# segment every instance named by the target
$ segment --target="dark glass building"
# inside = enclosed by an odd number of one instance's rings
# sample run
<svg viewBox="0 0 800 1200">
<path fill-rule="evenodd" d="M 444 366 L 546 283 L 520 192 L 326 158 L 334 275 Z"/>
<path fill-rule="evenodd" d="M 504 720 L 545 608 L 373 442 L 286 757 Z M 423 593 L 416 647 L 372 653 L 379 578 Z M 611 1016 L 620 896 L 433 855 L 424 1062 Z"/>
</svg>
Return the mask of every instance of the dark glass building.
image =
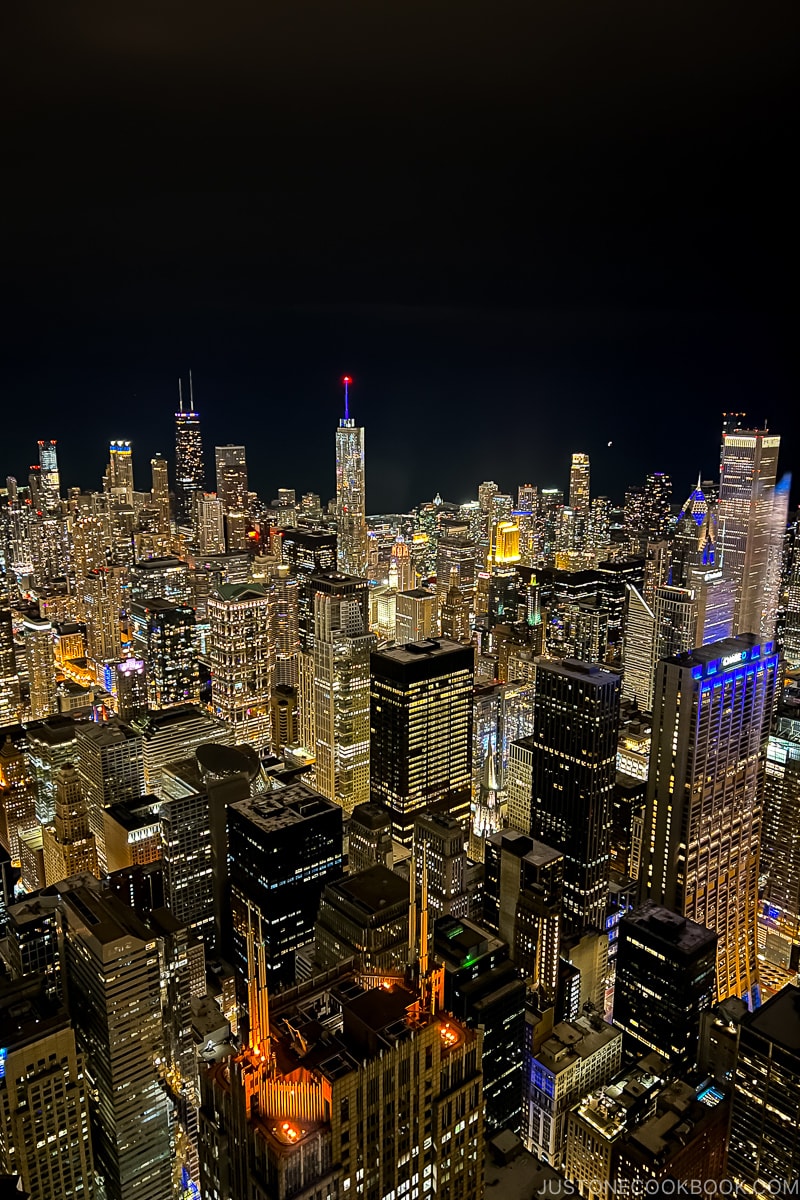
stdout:
<svg viewBox="0 0 800 1200">
<path fill-rule="evenodd" d="M 701 1013 L 712 1008 L 715 996 L 717 934 L 650 901 L 623 916 L 619 926 L 613 1020 L 624 1032 L 628 1048 L 640 1055 L 655 1050 L 674 1065 L 692 1067 L 696 1060 Z"/>
</svg>

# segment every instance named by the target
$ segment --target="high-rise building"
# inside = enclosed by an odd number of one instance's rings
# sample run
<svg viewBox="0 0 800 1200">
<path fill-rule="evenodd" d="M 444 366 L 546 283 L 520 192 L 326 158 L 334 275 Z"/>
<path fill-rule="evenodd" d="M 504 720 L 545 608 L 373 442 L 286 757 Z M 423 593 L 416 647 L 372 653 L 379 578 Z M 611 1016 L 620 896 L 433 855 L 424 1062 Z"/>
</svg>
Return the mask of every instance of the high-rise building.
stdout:
<svg viewBox="0 0 800 1200">
<path fill-rule="evenodd" d="M 60 478 L 57 455 L 57 443 L 53 440 L 42 440 L 38 441 L 39 454 L 40 482 L 42 497 L 46 510 L 53 513 L 58 507 L 61 495 Z"/>
<path fill-rule="evenodd" d="M 701 1014 L 713 1007 L 716 991 L 716 956 L 717 934 L 649 901 L 622 916 L 618 929 L 613 1021 L 624 1033 L 631 1049 L 640 1055 L 654 1050 L 675 1067 L 693 1068 L 696 1063 Z"/>
<path fill-rule="evenodd" d="M 407 591 L 399 591 L 396 596 L 395 619 L 395 641 L 400 645 L 436 636 L 437 630 L 437 598 L 436 593 L 420 586 Z"/>
<path fill-rule="evenodd" d="M 377 864 L 381 864 L 392 870 L 394 860 L 391 813 L 384 806 L 368 802 L 355 808 L 350 818 L 348 838 L 348 864 L 350 873 L 355 874 Z"/>
<path fill-rule="evenodd" d="M 56 711 L 56 693 L 55 666 L 53 648 L 53 631 L 51 622 L 28 616 L 23 624 L 30 696 L 30 712 L 33 720 L 44 719 Z"/>
<path fill-rule="evenodd" d="M 300 585 L 296 576 L 291 576 L 288 564 L 282 563 L 277 567 L 272 583 L 272 615 L 275 652 L 275 665 L 274 682 L 275 686 L 287 685 L 296 689 L 299 681 L 300 636 L 299 631 L 299 599 Z"/>
<path fill-rule="evenodd" d="M 15 659 L 13 627 L 6 575 L 0 574 L 0 727 L 17 722 L 21 714 L 20 682 Z"/>
<path fill-rule="evenodd" d="M 232 552 L 244 550 L 247 546 L 247 527 L 249 502 L 248 479 L 245 447 L 240 445 L 215 446 L 216 479 L 217 495 L 222 504 L 226 522 L 226 540 L 228 548 Z"/>
<path fill-rule="evenodd" d="M 462 823 L 466 834 L 472 787 L 472 754 L 471 717 L 474 661 L 472 649 L 446 640 L 429 640 L 374 652 L 371 663 L 371 798 L 392 810 L 395 837 L 407 845 L 412 841 L 414 818 L 420 810 L 450 815 Z"/>
<path fill-rule="evenodd" d="M 204 474 L 203 451 L 199 412 L 194 408 L 192 383 L 190 371 L 189 408 L 185 411 L 180 381 L 179 386 L 179 410 L 175 415 L 176 457 L 176 519 L 179 526 L 191 529 L 193 525 L 195 497 L 204 490 Z"/>
<path fill-rule="evenodd" d="M 365 492 L 364 427 L 356 427 L 355 422 L 349 415 L 348 391 L 350 379 L 345 377 L 345 413 L 336 431 L 336 485 L 338 558 L 339 570 L 344 574 L 364 577 L 367 573 L 368 551 Z"/>
<path fill-rule="evenodd" d="M 539 659 L 537 665 L 533 736 L 522 742 L 532 750 L 532 783 L 531 836 L 564 853 L 564 922 L 568 932 L 604 929 L 609 872 L 609 838 L 619 724 L 620 678 L 595 666 L 571 660 L 560 661 Z"/>
<path fill-rule="evenodd" d="M 571 463 L 569 494 L 569 507 L 574 515 L 573 551 L 581 556 L 585 553 L 589 540 L 590 498 L 590 464 L 589 455 L 585 453 L 573 453 Z"/>
<path fill-rule="evenodd" d="M 85 1056 L 87 1075 L 91 1081 L 90 1116 L 95 1165 L 101 1195 L 111 1200 L 164 1200 L 172 1191 L 169 1115 L 155 1060 L 162 1052 L 161 988 L 157 937 L 114 895 L 80 885 L 61 897 L 67 990 L 79 1051 Z"/>
<path fill-rule="evenodd" d="M 483 1153 L 482 1036 L 430 1001 L 430 979 L 424 973 L 421 988 L 393 973 L 376 986 L 347 965 L 268 1001 L 253 953 L 249 1039 L 237 1056 L 201 1070 L 200 1196 L 290 1195 L 299 1185 L 310 1195 L 372 1194 L 376 1197 L 438 1195 L 479 1200 L 484 1190 Z M 441 997 L 441 972 L 434 973 L 433 984 Z"/>
<path fill-rule="evenodd" d="M 259 913 L 269 979 L 273 983 L 294 981 L 295 969 L 294 952 L 312 939 L 321 894 L 327 882 L 337 879 L 343 871 L 342 809 L 300 781 L 270 794 L 232 803 L 227 807 L 227 833 L 233 960 L 244 978 L 247 972 L 247 922 L 249 909 Z"/>
<path fill-rule="evenodd" d="M 0 1051 L 0 1161 L 3 1171 L 19 1177 L 19 1191 L 31 1200 L 93 1200 L 95 1194 L 92 1147 L 89 1125 L 88 1088 L 84 1056 L 77 1052 L 75 1035 L 68 1013 L 61 1002 L 48 993 L 41 975 L 0 984 L 0 1021 L 3 1031 L 3 1047 Z"/>
<path fill-rule="evenodd" d="M 55 812 L 53 825 L 43 827 L 43 844 L 45 875 L 45 885 L 50 886 L 69 877 L 87 872 L 99 876 L 95 839 L 90 829 L 87 804 L 85 799 L 80 775 L 72 764 L 67 764 L 55 773 Z"/>
<path fill-rule="evenodd" d="M 780 576 L 780 563 L 788 504 L 788 490 L 776 485 L 780 437 L 763 430 L 737 429 L 723 433 L 720 484 L 719 515 L 723 530 L 723 575 L 735 588 L 733 633 L 755 633 L 761 641 L 774 638 Z"/>
<path fill-rule="evenodd" d="M 99 868 L 103 872 L 107 871 L 106 861 L 104 811 L 116 803 L 137 799 L 145 793 L 144 759 L 141 736 L 116 717 L 103 724 L 91 723 L 80 724 L 77 730 L 77 764 L 88 811 L 90 832 L 94 835 Z"/>
<path fill-rule="evenodd" d="M 780 953 L 783 965 L 790 966 L 791 944 L 800 941 L 800 838 L 797 833 L 800 822 L 800 724 L 788 705 L 776 714 L 767 747 L 763 830 L 760 845 L 760 875 L 764 885 L 763 897 L 768 903 L 767 957 L 774 962 L 776 952 Z"/>
<path fill-rule="evenodd" d="M 270 593 L 264 587 L 254 584 L 223 584 L 208 602 L 210 655 L 212 678 L 212 702 L 215 715 L 233 729 L 237 740 L 247 742 L 261 752 L 270 746 L 270 698 L 274 675 L 274 657 Z"/>
<path fill-rule="evenodd" d="M 132 603 L 144 603 L 157 598 L 176 604 L 188 604 L 191 599 L 191 589 L 188 563 L 183 560 L 172 556 L 151 557 L 136 563 L 130 573 L 130 599 Z"/>
<path fill-rule="evenodd" d="M 441 916 L 467 917 L 470 909 L 470 898 L 467 886 L 467 857 L 463 824 L 448 814 L 422 811 L 416 814 L 413 831 L 413 843 L 417 885 L 422 887 L 423 871 L 426 877 L 427 901 L 432 920 Z"/>
<path fill-rule="evenodd" d="M 655 655 L 656 620 L 654 610 L 634 584 L 627 584 L 627 612 L 624 638 L 622 692 L 624 698 L 635 701 L 639 708 L 646 712 L 651 711 L 653 702 Z"/>
<path fill-rule="evenodd" d="M 411 932 L 409 927 L 410 897 L 409 885 L 399 876 L 380 863 L 327 884 L 321 898 L 314 934 L 317 961 L 323 969 L 331 969 L 353 957 L 366 974 L 395 971 L 402 972 L 409 960 Z"/>
<path fill-rule="evenodd" d="M 39 825 L 36 810 L 36 782 L 22 744 L 17 745 L 8 733 L 0 749 L 0 838 L 9 852 L 12 863 L 17 864 L 21 861 L 20 840 L 22 836 L 36 830 Z"/>
<path fill-rule="evenodd" d="M 790 983 L 761 1007 L 745 1016 L 741 1024 L 733 1089 L 733 1104 L 728 1146 L 728 1169 L 731 1180 L 746 1194 L 764 1200 L 773 1195 L 796 1190 L 800 1174 L 800 1147 L 797 1134 L 800 1105 L 800 989 Z"/>
<path fill-rule="evenodd" d="M 148 708 L 158 711 L 199 700 L 199 671 L 196 642 L 195 613 L 193 608 L 158 598 L 153 598 L 131 605 L 131 619 L 133 635 L 133 649 L 137 658 L 147 663 L 146 682 Z"/>
<path fill-rule="evenodd" d="M 121 567 L 101 567 L 87 572 L 84 581 L 88 657 L 97 664 L 120 659 L 122 652 L 121 616 L 125 606 L 124 593 L 126 586 L 126 570 Z"/>
<path fill-rule="evenodd" d="M 370 653 L 375 644 L 375 637 L 368 632 L 366 580 L 331 572 L 313 577 L 311 584 L 314 589 L 313 702 L 315 770 L 315 783 L 320 792 L 338 804 L 349 814 L 356 805 L 366 802 L 370 796 Z"/>
<path fill-rule="evenodd" d="M 469 603 L 460 586 L 458 567 L 451 568 L 449 585 L 441 605 L 441 631 L 442 637 L 455 642 L 466 643 L 470 638 L 470 612 Z"/>
<path fill-rule="evenodd" d="M 70 716 L 55 715 L 45 720 L 32 722 L 26 726 L 26 752 L 31 771 L 35 779 L 36 797 L 36 811 L 39 822 L 44 825 L 52 821 L 55 810 L 58 770 L 68 764 L 74 764 L 77 758 L 76 723 Z"/>
<path fill-rule="evenodd" d="M 225 526 L 225 514 L 222 500 L 213 494 L 197 493 L 196 503 L 197 542 L 201 554 L 224 554 L 226 549 Z"/>
<path fill-rule="evenodd" d="M 120 718 L 127 723 L 146 714 L 148 704 L 147 667 L 146 660 L 139 658 L 126 658 L 116 666 L 115 672 L 116 682 L 117 712 Z"/>
<path fill-rule="evenodd" d="M 236 731 L 197 706 L 188 704 L 163 711 L 149 713 L 135 722 L 134 727 L 142 740 L 145 782 L 147 791 L 158 796 L 165 795 L 165 773 L 171 764 L 189 758 L 201 747 L 210 743 L 232 747 L 236 740 Z"/>
<path fill-rule="evenodd" d="M 132 449 L 130 441 L 117 439 L 110 442 L 108 474 L 107 478 L 109 491 L 114 501 L 121 505 L 133 506 L 134 486 Z"/>
<path fill-rule="evenodd" d="M 151 476 L 152 480 L 151 493 L 151 502 L 158 515 L 158 532 L 165 536 L 169 536 L 171 524 L 171 515 L 168 466 L 167 460 L 158 453 L 151 460 Z"/>
<path fill-rule="evenodd" d="M 660 662 L 656 676 L 651 758 L 640 879 L 642 899 L 650 899 L 718 933 L 717 999 L 734 996 L 758 1003 L 757 942 L 758 866 L 767 743 L 778 672 L 778 658 L 772 643 L 762 644 L 755 635 L 741 635 Z"/>
</svg>

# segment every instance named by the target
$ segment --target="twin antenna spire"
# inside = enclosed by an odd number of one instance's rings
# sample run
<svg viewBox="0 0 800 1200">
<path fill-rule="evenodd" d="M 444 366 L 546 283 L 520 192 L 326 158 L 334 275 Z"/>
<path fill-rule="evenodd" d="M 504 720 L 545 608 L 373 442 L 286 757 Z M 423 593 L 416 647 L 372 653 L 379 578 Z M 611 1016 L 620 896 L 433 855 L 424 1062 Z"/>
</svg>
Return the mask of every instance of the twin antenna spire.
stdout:
<svg viewBox="0 0 800 1200">
<path fill-rule="evenodd" d="M 193 394 L 192 375 L 191 368 L 189 371 L 189 400 L 190 406 L 189 411 L 194 412 Z M 180 376 L 178 380 L 179 392 L 179 409 L 182 414 L 184 412 L 182 390 L 182 382 Z"/>
</svg>

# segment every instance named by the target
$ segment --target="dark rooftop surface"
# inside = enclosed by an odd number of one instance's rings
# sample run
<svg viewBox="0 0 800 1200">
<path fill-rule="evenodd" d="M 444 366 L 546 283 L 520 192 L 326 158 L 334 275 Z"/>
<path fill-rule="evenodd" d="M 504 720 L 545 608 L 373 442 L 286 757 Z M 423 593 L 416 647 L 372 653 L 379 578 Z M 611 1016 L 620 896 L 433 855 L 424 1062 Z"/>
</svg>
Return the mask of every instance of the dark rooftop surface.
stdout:
<svg viewBox="0 0 800 1200">
<path fill-rule="evenodd" d="M 351 818 L 351 824 L 361 825 L 372 830 L 382 829 L 391 824 L 391 812 L 379 804 L 372 802 L 366 802 L 354 808 Z"/>
<path fill-rule="evenodd" d="M 378 864 L 330 885 L 331 889 L 339 893 L 346 899 L 356 904 L 371 914 L 380 913 L 383 909 L 409 900 L 409 884 L 383 865 Z"/>
<path fill-rule="evenodd" d="M 666 943 L 680 951 L 690 953 L 704 946 L 710 948 L 716 944 L 717 936 L 715 932 L 650 901 L 647 901 L 624 916 L 623 923 L 627 928 L 633 927 L 642 933 Z"/>
<path fill-rule="evenodd" d="M 800 988 L 793 985 L 788 985 L 775 995 L 761 1007 L 744 1020 L 743 1028 L 752 1030 L 764 1038 L 794 1054 L 800 1053 Z"/>
<path fill-rule="evenodd" d="M 465 650 L 470 648 L 443 638 L 423 640 L 389 648 L 374 652 L 371 659 L 380 666 L 381 660 L 385 660 L 401 665 L 409 665 L 417 663 L 422 659 L 443 659 L 453 654 L 463 655 Z"/>
</svg>

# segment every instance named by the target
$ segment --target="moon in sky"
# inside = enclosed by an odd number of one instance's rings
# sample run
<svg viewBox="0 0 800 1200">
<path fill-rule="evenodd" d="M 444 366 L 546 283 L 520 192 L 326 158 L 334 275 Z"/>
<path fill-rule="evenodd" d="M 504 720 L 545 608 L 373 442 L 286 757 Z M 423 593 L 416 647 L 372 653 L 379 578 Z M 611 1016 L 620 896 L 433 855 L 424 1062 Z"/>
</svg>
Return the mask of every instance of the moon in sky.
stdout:
<svg viewBox="0 0 800 1200">
<path fill-rule="evenodd" d="M 608 447 L 611 447 L 613 443 L 614 442 L 610 441 L 607 443 Z"/>
</svg>

